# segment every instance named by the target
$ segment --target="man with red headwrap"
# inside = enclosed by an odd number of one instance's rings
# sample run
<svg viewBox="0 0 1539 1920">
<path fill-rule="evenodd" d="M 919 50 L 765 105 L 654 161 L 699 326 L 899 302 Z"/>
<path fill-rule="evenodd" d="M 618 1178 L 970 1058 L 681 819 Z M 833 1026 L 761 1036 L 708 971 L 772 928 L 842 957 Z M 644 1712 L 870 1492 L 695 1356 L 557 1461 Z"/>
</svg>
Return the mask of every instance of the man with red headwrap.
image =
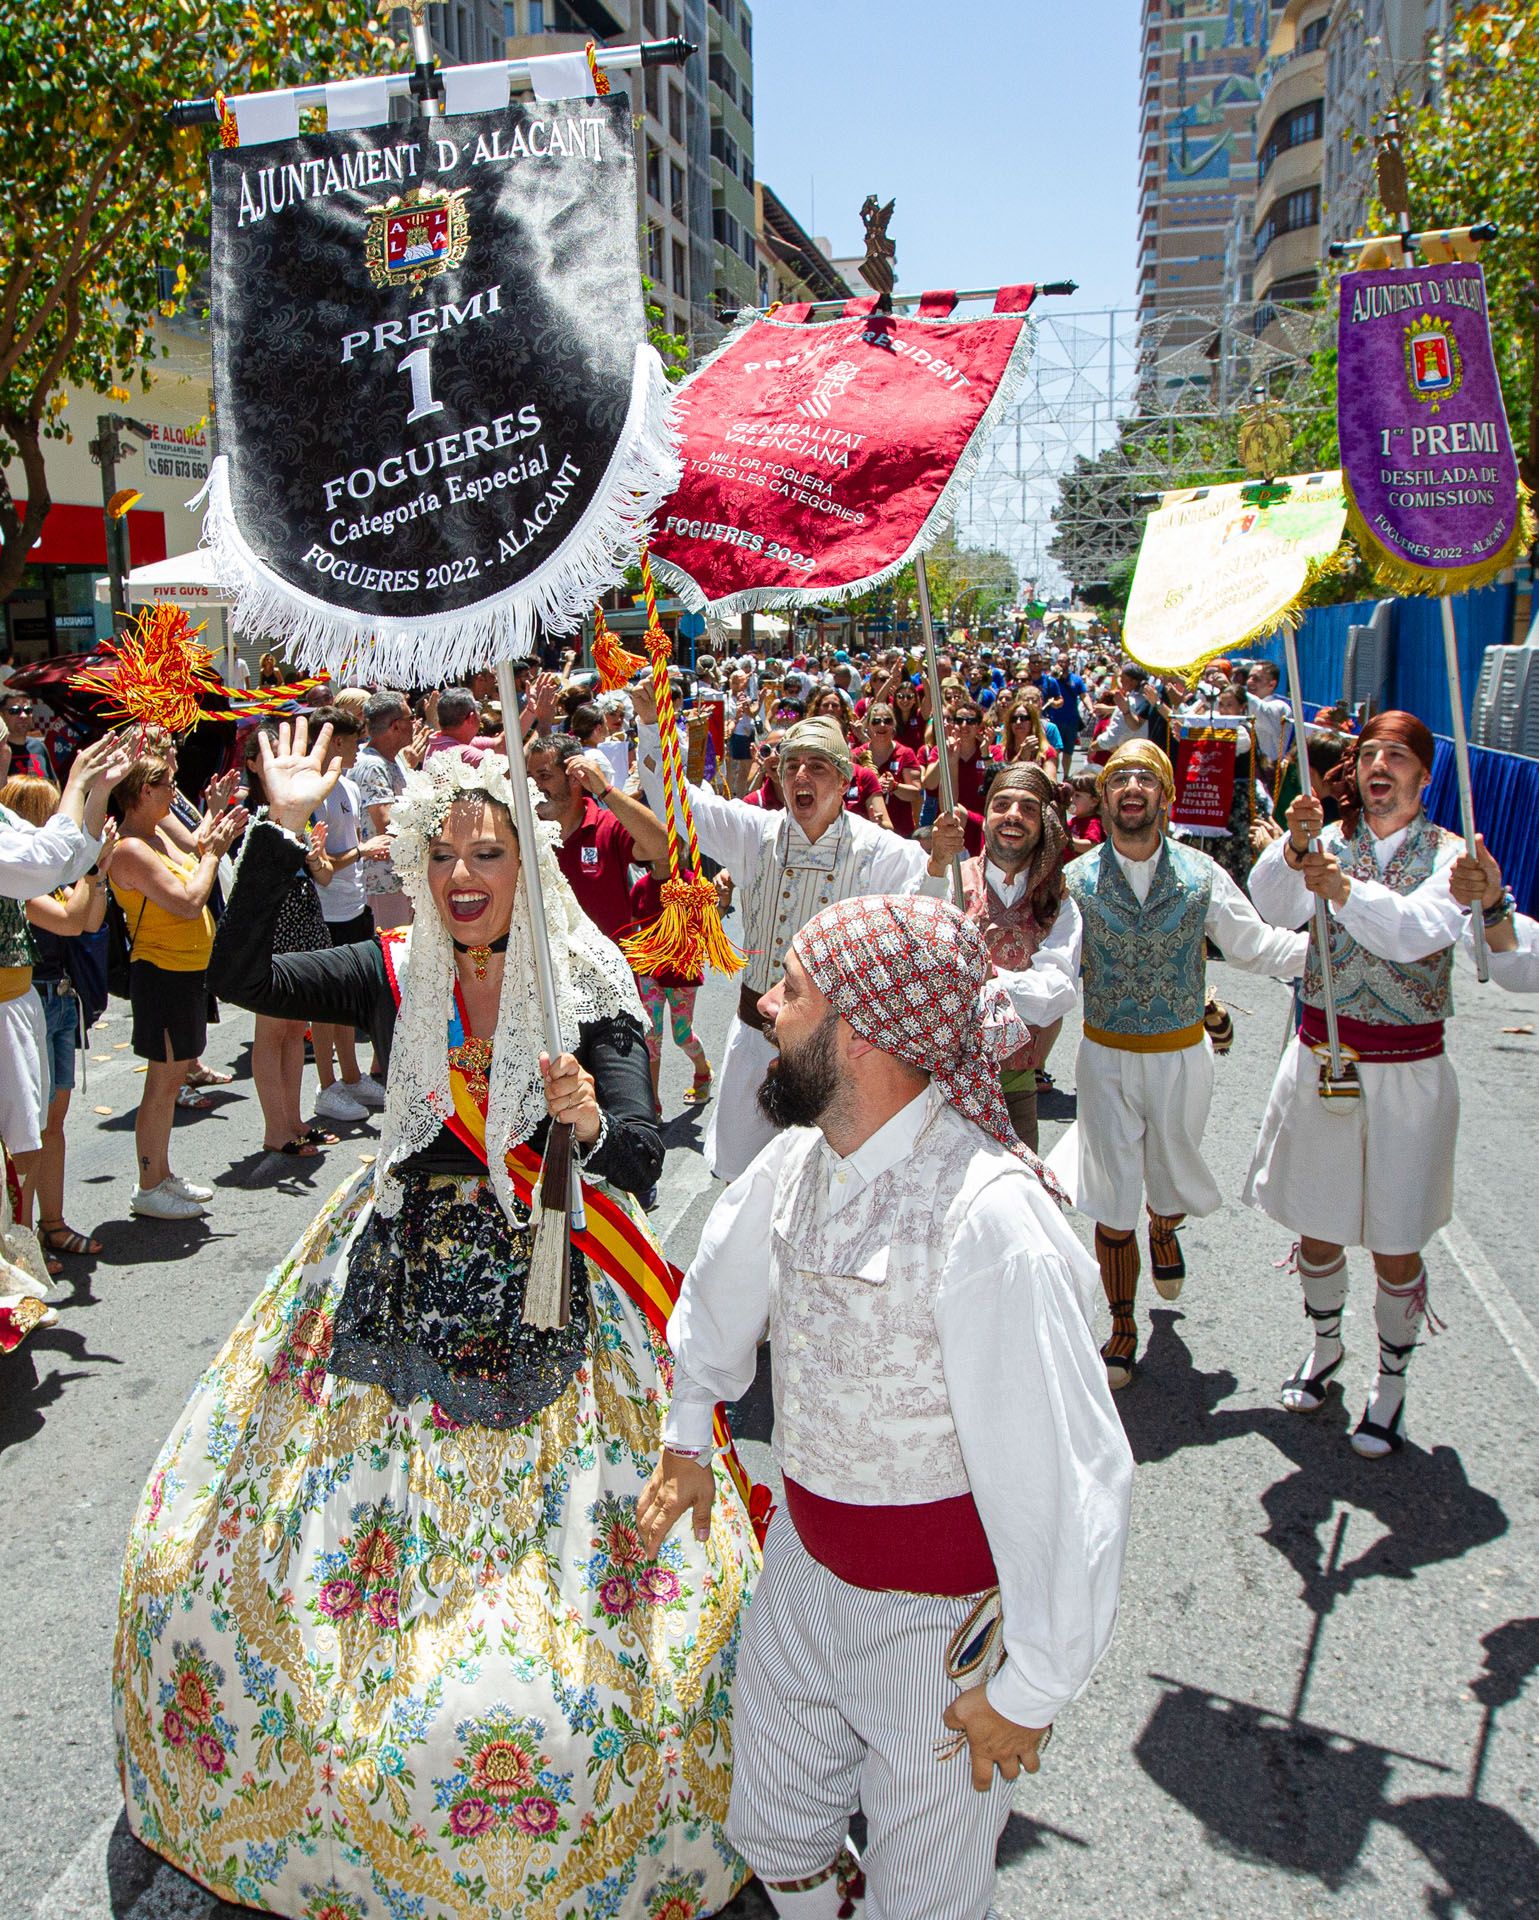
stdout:
<svg viewBox="0 0 1539 1920">
<path fill-rule="evenodd" d="M 1326 1032 L 1322 978 L 1316 941 L 1311 937 L 1298 1030 L 1279 1065 L 1253 1158 L 1245 1198 L 1294 1232 L 1306 1313 L 1313 1324 L 1313 1349 L 1282 1388 L 1282 1404 L 1298 1414 L 1318 1411 L 1345 1356 L 1340 1334 L 1347 1287 L 1346 1246 L 1366 1246 L 1375 1264 L 1378 1370 L 1351 1445 L 1364 1456 L 1380 1458 L 1402 1445 L 1405 1376 L 1423 1318 L 1433 1329 L 1422 1248 L 1450 1218 L 1459 1089 L 1444 1050 L 1444 1024 L 1450 1015 L 1453 950 L 1465 932 L 1465 912 L 1449 886 L 1461 842 L 1426 819 L 1422 801 L 1433 768 L 1434 736 L 1415 715 L 1393 710 L 1370 718 L 1333 775 L 1343 818 L 1326 827 L 1319 799 L 1302 795 L 1288 807 L 1288 833 L 1264 854 L 1250 876 L 1255 905 L 1277 926 L 1303 927 L 1322 897 L 1331 909 L 1330 955 L 1341 1042 L 1356 1064 L 1360 1099 L 1320 1098 Z"/>
<path fill-rule="evenodd" d="M 872 1912 L 888 1920 L 976 1919 L 988 1909 L 998 1843 L 1020 1769 L 1034 1773 L 1051 1724 L 1088 1682 L 1114 1627 L 1131 1483 L 1131 1459 L 1089 1325 L 1095 1269 L 1060 1213 L 1052 1181 L 1012 1131 L 997 1072 L 1025 1038 L 978 930 L 946 902 L 907 896 L 855 898 L 820 911 L 793 939 L 782 979 L 763 999 L 779 1052 L 760 1099 L 781 1132 L 715 1205 L 668 1328 L 677 1366 L 662 1460 L 636 1509 L 648 1553 L 687 1508 L 708 1537 L 713 1406 L 747 1391 L 766 1331 L 774 1348 L 775 1446 L 786 1498 L 770 1529 L 736 1682 L 730 1838 L 765 1883 L 778 1914 L 811 1920 L 852 1912 L 845 1852 L 848 1813 L 859 1802 L 869 1823 L 864 1865 Z"/>
</svg>

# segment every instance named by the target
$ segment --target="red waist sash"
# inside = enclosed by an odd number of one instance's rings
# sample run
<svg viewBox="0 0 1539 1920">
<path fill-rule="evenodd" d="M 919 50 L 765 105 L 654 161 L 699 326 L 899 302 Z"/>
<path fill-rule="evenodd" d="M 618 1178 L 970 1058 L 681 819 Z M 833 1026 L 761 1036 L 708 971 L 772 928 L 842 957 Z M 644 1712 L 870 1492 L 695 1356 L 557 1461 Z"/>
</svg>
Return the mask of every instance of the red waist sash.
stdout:
<svg viewBox="0 0 1539 1920">
<path fill-rule="evenodd" d="M 784 1484 L 788 1514 L 806 1552 L 847 1584 L 866 1589 L 958 1596 L 984 1592 L 999 1585 L 986 1534 L 971 1494 L 909 1505 L 859 1505 L 832 1500 L 816 1494 L 787 1478 Z"/>
<path fill-rule="evenodd" d="M 1344 1016 L 1337 1016 L 1340 1041 L 1366 1063 L 1404 1063 L 1437 1057 L 1444 1052 L 1445 1023 L 1440 1021 L 1411 1025 L 1395 1025 L 1367 1022 Z M 1316 1047 L 1327 1043 L 1327 1029 L 1324 1011 L 1306 1003 L 1301 1006 L 1298 1035 L 1305 1046 Z"/>
</svg>

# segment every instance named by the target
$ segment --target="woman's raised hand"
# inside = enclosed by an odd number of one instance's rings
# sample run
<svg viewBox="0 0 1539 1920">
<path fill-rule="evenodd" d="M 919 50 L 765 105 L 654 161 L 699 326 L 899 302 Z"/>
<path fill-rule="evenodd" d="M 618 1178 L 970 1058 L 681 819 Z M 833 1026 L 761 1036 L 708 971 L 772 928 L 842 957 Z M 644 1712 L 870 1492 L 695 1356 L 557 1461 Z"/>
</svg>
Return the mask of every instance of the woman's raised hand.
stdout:
<svg viewBox="0 0 1539 1920">
<path fill-rule="evenodd" d="M 291 724 L 285 720 L 279 727 L 276 748 L 265 731 L 257 734 L 262 765 L 262 786 L 268 797 L 269 814 L 274 823 L 293 832 L 302 828 L 313 811 L 327 799 L 341 773 L 341 759 L 327 757 L 333 731 L 329 724 L 322 726 L 313 746 L 308 743 L 308 721 L 302 715 Z"/>
</svg>

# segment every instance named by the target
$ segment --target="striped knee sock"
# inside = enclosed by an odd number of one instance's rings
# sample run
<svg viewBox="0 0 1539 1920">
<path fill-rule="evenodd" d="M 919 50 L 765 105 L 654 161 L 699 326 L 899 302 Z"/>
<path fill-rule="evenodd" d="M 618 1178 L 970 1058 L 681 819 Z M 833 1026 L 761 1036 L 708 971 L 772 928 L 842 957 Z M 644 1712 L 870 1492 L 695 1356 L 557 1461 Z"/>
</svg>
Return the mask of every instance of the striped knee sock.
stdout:
<svg viewBox="0 0 1539 1920">
<path fill-rule="evenodd" d="M 1112 1316 L 1112 1335 L 1102 1348 L 1103 1359 L 1129 1366 L 1136 1355 L 1138 1342 L 1135 1314 L 1136 1291 L 1140 1265 L 1140 1255 L 1135 1232 L 1111 1232 L 1097 1224 L 1095 1231 L 1096 1252 L 1105 1293 Z"/>
</svg>

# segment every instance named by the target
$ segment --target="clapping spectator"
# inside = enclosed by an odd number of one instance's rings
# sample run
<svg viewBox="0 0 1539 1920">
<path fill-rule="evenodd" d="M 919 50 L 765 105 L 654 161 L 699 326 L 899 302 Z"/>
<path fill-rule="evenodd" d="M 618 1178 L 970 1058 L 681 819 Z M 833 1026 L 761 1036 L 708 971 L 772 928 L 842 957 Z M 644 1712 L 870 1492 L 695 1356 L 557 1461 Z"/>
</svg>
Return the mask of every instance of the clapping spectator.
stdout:
<svg viewBox="0 0 1539 1920">
<path fill-rule="evenodd" d="M 207 1037 L 205 974 L 215 927 L 207 902 L 217 879 L 219 861 L 245 823 L 245 811 L 233 806 L 200 828 L 195 854 L 184 853 L 164 829 L 174 793 L 169 758 L 159 752 L 137 758 L 112 791 L 112 806 L 121 824 L 120 844 L 113 861 L 109 885 L 123 913 L 128 935 L 133 1051 L 148 1064 L 135 1126 L 136 1179 L 129 1205 L 134 1215 L 181 1220 L 202 1216 L 214 1190 L 181 1179 L 169 1166 L 169 1144 L 177 1096 L 190 1064 L 200 1056 Z"/>
</svg>

